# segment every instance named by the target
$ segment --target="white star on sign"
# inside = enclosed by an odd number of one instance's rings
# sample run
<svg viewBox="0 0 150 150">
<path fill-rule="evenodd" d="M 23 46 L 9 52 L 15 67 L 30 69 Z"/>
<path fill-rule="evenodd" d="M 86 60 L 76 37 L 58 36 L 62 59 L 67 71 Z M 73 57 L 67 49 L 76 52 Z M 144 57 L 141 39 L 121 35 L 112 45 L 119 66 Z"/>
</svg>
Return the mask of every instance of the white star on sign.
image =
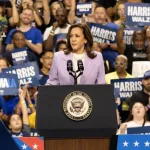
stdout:
<svg viewBox="0 0 150 150">
<path fill-rule="evenodd" d="M 145 144 L 145 147 L 149 147 L 150 143 L 147 141 L 143 144 Z"/>
<path fill-rule="evenodd" d="M 136 142 L 134 142 L 134 146 L 137 147 L 139 146 L 139 144 L 136 140 Z"/>
<path fill-rule="evenodd" d="M 23 144 L 25 145 L 22 145 L 22 148 L 25 149 L 27 148 L 27 145 Z"/>
<path fill-rule="evenodd" d="M 130 144 L 125 141 L 124 144 L 123 142 L 124 147 L 128 147 L 128 144 Z"/>
<path fill-rule="evenodd" d="M 38 145 L 34 144 L 33 147 L 33 149 L 37 149 L 38 147 Z"/>
</svg>

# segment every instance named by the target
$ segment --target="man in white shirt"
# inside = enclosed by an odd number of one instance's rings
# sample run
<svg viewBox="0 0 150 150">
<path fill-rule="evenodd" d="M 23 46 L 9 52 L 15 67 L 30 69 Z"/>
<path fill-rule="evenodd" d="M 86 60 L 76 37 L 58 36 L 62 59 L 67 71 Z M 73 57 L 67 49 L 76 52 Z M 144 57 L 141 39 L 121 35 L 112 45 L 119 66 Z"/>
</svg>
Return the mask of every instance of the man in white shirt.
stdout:
<svg viewBox="0 0 150 150">
<path fill-rule="evenodd" d="M 67 22 L 67 12 L 65 8 L 59 8 L 58 10 L 57 8 L 56 15 L 56 22 L 50 27 L 46 29 L 43 36 L 44 44 L 44 48 L 47 50 L 51 50 L 53 49 L 54 41 L 54 35 L 63 33 L 66 34 L 68 33 L 68 30 L 70 26 Z"/>
</svg>

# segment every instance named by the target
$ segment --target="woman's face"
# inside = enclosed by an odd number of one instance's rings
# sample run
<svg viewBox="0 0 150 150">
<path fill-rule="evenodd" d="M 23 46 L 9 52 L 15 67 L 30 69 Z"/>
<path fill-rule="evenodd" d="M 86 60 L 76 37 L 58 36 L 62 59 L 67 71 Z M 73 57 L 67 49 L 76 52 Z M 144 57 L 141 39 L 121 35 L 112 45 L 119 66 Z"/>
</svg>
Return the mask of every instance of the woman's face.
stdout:
<svg viewBox="0 0 150 150">
<path fill-rule="evenodd" d="M 0 60 L 0 72 L 2 72 L 2 68 L 3 69 L 8 67 L 6 61 L 4 60 Z"/>
<path fill-rule="evenodd" d="M 11 116 L 9 127 L 12 131 L 17 131 L 22 129 L 22 121 L 19 115 L 15 114 Z"/>
<path fill-rule="evenodd" d="M 61 8 L 60 4 L 56 4 L 58 3 L 52 5 L 52 15 L 55 16 L 56 16 L 56 12 L 58 8 Z"/>
<path fill-rule="evenodd" d="M 120 57 L 116 58 L 115 64 L 113 65 L 115 65 L 115 69 L 117 72 L 118 73 L 124 72 L 126 70 L 127 64 L 127 63 L 124 58 Z"/>
<path fill-rule="evenodd" d="M 77 27 L 76 27 L 72 29 L 70 33 L 70 44 L 72 48 L 73 51 L 76 52 L 83 50 L 84 50 L 85 42 L 87 42 L 84 36 L 83 31 L 81 28 Z"/>
<path fill-rule="evenodd" d="M 139 117 L 144 118 L 145 114 L 146 111 L 144 106 L 143 105 L 143 104 L 137 102 L 137 103 L 134 104 L 132 108 L 132 112 L 133 118 L 135 117 Z"/>
<path fill-rule="evenodd" d="M 120 4 L 118 7 L 118 15 L 121 17 L 125 15 L 124 8 L 124 4 Z"/>
</svg>

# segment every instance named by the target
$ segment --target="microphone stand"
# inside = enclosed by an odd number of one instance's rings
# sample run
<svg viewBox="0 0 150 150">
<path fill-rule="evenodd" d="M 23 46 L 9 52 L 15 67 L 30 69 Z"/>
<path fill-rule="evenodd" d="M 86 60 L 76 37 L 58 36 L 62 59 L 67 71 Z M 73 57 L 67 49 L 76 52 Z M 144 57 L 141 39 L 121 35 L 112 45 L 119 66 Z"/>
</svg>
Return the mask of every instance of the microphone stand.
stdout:
<svg viewBox="0 0 150 150">
<path fill-rule="evenodd" d="M 74 78 L 74 85 L 77 85 L 77 79 L 78 77 L 76 75 L 76 71 L 72 71 L 72 73 L 70 70 L 69 74 Z M 73 75 L 73 73 L 74 73 L 74 74 Z"/>
<path fill-rule="evenodd" d="M 83 74 L 83 71 L 80 71 L 80 73 L 79 73 L 77 77 L 77 72 L 79 72 L 79 71 L 73 71 L 68 73 L 74 78 L 74 85 L 77 85 L 77 78 Z M 73 73 L 74 73 L 74 74 L 73 75 Z"/>
</svg>

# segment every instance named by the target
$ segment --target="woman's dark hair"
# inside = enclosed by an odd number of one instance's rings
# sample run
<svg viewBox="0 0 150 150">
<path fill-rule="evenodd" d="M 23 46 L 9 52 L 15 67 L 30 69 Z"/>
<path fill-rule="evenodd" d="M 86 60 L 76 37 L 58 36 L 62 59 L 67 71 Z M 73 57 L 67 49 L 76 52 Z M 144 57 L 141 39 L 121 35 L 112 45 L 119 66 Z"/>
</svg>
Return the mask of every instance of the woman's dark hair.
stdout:
<svg viewBox="0 0 150 150">
<path fill-rule="evenodd" d="M 133 106 L 137 103 L 141 103 L 143 105 L 144 109 L 145 109 L 144 105 L 144 104 L 138 101 L 136 102 L 135 102 L 132 104 L 130 104 L 129 109 L 130 109 L 130 113 L 128 118 L 127 121 L 128 123 L 128 121 L 132 121 L 133 119 L 132 110 Z M 147 120 L 147 115 L 146 110 L 145 110 L 144 120 L 144 124 Z"/>
<path fill-rule="evenodd" d="M 85 49 L 88 56 L 88 57 L 93 59 L 94 58 L 97 56 L 95 52 L 94 54 L 92 51 L 93 43 L 93 38 L 89 28 L 86 24 L 77 23 L 79 24 L 74 24 L 70 26 L 67 36 L 67 49 L 69 50 L 65 51 L 65 54 L 70 54 L 68 53 L 72 52 L 72 48 L 70 42 L 70 34 L 73 28 L 78 28 L 82 29 L 84 36 L 87 41 L 85 45 Z"/>
<path fill-rule="evenodd" d="M 56 46 L 55 51 L 58 52 L 61 44 L 66 44 L 68 43 L 64 40 L 61 40 L 57 42 Z"/>
</svg>

